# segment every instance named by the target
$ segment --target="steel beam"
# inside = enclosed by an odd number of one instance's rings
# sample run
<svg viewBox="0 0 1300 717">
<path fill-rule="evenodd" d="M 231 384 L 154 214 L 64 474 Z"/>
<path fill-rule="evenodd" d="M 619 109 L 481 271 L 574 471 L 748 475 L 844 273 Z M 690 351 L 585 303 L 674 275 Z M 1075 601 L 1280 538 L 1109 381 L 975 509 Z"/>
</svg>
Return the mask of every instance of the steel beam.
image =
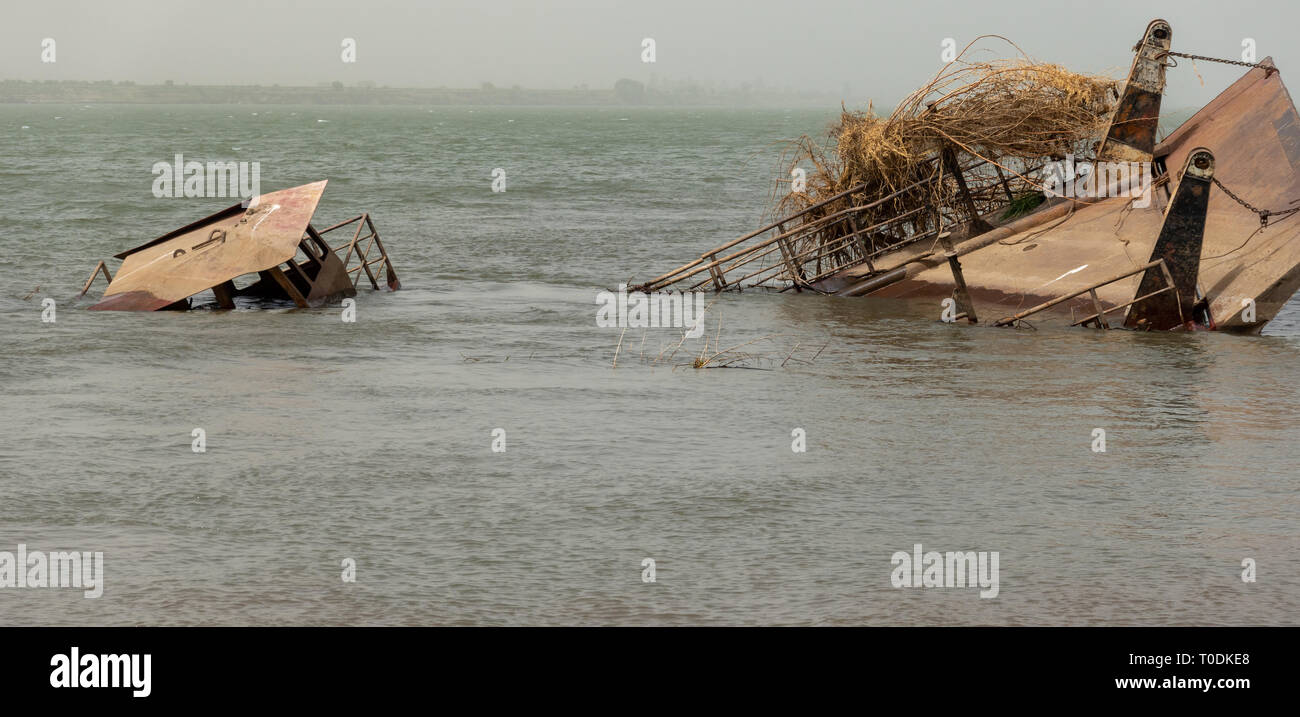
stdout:
<svg viewBox="0 0 1300 717">
<path fill-rule="evenodd" d="M 1173 293 L 1161 293 L 1136 303 L 1130 308 L 1124 323 L 1124 327 L 1166 330 L 1182 326 L 1194 329 L 1193 308 L 1198 300 L 1196 291 L 1209 196 L 1215 163 L 1213 154 L 1203 147 L 1190 151 L 1177 187 L 1167 208 L 1159 235 L 1149 261 L 1163 260 L 1167 274 L 1153 266 L 1144 273 L 1135 296 L 1150 294 L 1169 281 L 1176 288 Z"/>
</svg>

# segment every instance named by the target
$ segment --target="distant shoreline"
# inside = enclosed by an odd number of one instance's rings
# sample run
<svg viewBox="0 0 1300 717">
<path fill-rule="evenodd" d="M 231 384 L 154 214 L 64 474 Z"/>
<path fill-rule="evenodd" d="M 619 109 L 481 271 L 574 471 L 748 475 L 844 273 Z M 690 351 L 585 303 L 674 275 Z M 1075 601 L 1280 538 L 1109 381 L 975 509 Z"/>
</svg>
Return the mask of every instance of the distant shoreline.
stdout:
<svg viewBox="0 0 1300 717">
<path fill-rule="evenodd" d="M 800 93 L 750 88 L 714 90 L 691 85 L 666 90 L 651 88 L 631 80 L 620 80 L 613 88 L 556 90 L 494 87 L 489 85 L 474 89 L 424 88 L 395 88 L 363 85 L 346 87 L 339 83 L 315 87 L 164 84 L 142 85 L 128 82 L 46 81 L 0 80 L 0 104 L 50 104 L 69 103 L 126 104 L 179 104 L 313 105 L 518 106 L 781 106 L 834 107 L 840 103 L 840 97 L 814 92 Z"/>
</svg>

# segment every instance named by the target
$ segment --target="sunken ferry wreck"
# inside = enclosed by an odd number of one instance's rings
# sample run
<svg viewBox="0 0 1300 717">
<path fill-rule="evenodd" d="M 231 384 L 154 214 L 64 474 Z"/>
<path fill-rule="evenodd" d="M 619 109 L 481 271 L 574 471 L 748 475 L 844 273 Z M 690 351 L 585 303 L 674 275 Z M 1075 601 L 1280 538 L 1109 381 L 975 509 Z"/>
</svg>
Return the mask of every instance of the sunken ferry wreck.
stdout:
<svg viewBox="0 0 1300 717">
<path fill-rule="evenodd" d="M 807 142 L 795 158 L 815 167 L 799 188 L 800 169 L 767 226 L 703 252 L 699 258 L 633 288 L 639 291 L 724 291 L 755 287 L 859 297 L 932 297 L 950 310 L 945 320 L 1033 326 L 1028 319 L 1104 329 L 1261 331 L 1300 287 L 1300 126 L 1300 117 L 1273 62 L 1218 61 L 1246 67 L 1245 74 L 1160 141 L 1158 135 L 1161 100 L 1170 68 L 1210 58 L 1173 51 L 1171 24 L 1155 19 L 1137 42 L 1127 79 L 1109 84 L 1051 66 L 1020 62 L 949 67 L 887 118 L 846 114 L 829 153 Z"/>
<path fill-rule="evenodd" d="M 298 308 L 316 307 L 354 296 L 364 275 L 374 290 L 398 290 L 401 284 L 368 212 L 317 231 L 310 223 L 328 181 L 322 181 L 259 195 L 114 256 L 122 262 L 114 277 L 103 260 L 93 269 L 79 296 L 84 296 L 101 273 L 109 282 L 101 299 L 89 309 L 136 311 L 179 310 L 208 306 L 223 309 L 236 309 L 235 297 L 250 297 L 254 303 L 290 302 Z M 332 247 L 326 235 L 347 237 Z"/>
</svg>

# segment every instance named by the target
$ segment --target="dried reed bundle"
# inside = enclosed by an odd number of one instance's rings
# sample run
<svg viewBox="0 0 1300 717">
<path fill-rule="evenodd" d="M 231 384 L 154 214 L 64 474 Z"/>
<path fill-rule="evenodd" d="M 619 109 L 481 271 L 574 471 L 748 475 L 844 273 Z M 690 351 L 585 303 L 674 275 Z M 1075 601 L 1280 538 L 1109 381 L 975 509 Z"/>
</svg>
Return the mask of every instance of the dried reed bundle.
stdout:
<svg viewBox="0 0 1300 717">
<path fill-rule="evenodd" d="M 1023 59 L 973 63 L 963 62 L 960 56 L 923 87 L 910 94 L 887 118 L 876 115 L 870 106 L 866 112 L 843 111 L 824 145 L 805 135 L 791 143 L 782 154 L 780 165 L 786 178 L 795 167 L 805 167 L 806 191 L 774 194 L 769 211 L 775 216 L 789 216 L 861 184 L 862 189 L 802 216 L 793 225 L 812 223 L 902 190 L 922 180 L 939 178 L 907 191 L 877 207 L 852 213 L 859 228 L 871 226 L 919 207 L 938 208 L 941 213 L 954 208 L 955 183 L 942 178 L 952 167 L 942 159 L 946 149 L 963 169 L 980 164 L 990 181 L 981 185 L 979 170 L 966 175 L 973 194 L 1004 202 L 1007 189 L 996 174 L 998 168 L 1022 190 L 1036 185 L 1026 170 L 1069 153 L 1089 157 L 1106 124 L 1118 93 L 1118 82 L 1106 77 L 1075 73 L 1057 65 L 1036 63 Z M 906 226 L 891 225 L 883 239 L 890 242 L 932 230 L 934 220 L 919 217 Z M 836 219 L 806 241 L 825 245 L 850 232 L 847 222 Z"/>
</svg>

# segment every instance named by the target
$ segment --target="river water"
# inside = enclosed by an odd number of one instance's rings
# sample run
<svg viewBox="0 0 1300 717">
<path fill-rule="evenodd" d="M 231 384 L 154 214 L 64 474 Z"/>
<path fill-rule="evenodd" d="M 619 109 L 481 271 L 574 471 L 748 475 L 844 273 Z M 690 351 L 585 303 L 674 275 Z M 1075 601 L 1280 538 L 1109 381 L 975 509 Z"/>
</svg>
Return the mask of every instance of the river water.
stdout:
<svg viewBox="0 0 1300 717">
<path fill-rule="evenodd" d="M 88 600 L 75 588 L 0 587 L 0 624 L 816 624 L 1296 624 L 1300 605 L 1300 424 L 1300 308 L 1293 302 L 1261 337 L 1145 334 L 1042 327 L 1037 332 L 940 323 L 934 303 L 750 292 L 718 297 L 706 314 L 707 337 L 681 342 L 681 330 L 600 328 L 595 323 L 597 291 L 660 273 L 759 225 L 781 140 L 824 130 L 833 113 L 796 110 L 487 108 L 145 107 L 0 106 L 0 187 L 5 197 L 0 308 L 5 337 L 0 369 L 0 549 L 102 551 L 104 595 Z M 133 313 L 89 312 L 72 300 L 94 263 L 232 203 L 228 199 L 154 199 L 150 166 L 182 152 L 187 159 L 259 161 L 263 192 L 329 178 L 316 226 L 371 211 L 405 288 L 357 296 L 355 323 L 341 322 L 340 308 Z M 979 588 L 894 588 L 892 555 L 922 550 L 998 552 L 998 596 L 981 599 Z M 699 370 L 691 359 L 752 341 Z M 44 297 L 56 299 L 55 322 L 41 321 Z M 506 192 L 492 192 L 493 168 L 505 169 Z M 194 429 L 205 431 L 206 452 L 193 452 Z M 1256 564 L 1256 582 L 1242 581 L 1245 560 Z"/>
</svg>

